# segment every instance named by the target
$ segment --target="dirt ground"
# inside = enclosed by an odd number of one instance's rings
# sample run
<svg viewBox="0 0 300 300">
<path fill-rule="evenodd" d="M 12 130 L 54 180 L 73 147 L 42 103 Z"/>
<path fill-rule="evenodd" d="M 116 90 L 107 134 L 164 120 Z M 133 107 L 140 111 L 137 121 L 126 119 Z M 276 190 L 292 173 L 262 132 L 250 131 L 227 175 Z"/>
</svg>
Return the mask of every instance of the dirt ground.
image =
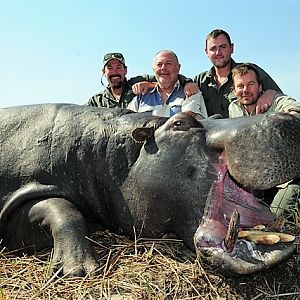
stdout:
<svg viewBox="0 0 300 300">
<path fill-rule="evenodd" d="M 223 281 L 226 287 L 227 292 L 223 291 L 226 294 L 221 296 L 226 298 L 223 299 L 295 299 L 293 300 L 300 299 L 300 279 L 299 258 L 296 254 L 292 259 L 276 267 L 257 274 L 232 278 L 223 278 Z M 228 296 L 232 294 L 232 297 Z"/>
</svg>

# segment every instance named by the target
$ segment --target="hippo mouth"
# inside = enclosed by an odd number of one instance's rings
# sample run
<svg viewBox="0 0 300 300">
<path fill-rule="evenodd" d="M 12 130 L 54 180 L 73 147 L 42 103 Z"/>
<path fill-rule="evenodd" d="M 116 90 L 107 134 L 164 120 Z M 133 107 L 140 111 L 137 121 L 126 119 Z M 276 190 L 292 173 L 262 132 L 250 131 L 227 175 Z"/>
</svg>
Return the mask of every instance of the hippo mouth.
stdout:
<svg viewBox="0 0 300 300">
<path fill-rule="evenodd" d="M 220 158 L 221 163 L 214 167 L 218 175 L 213 184 L 208 196 L 206 208 L 199 226 L 194 236 L 194 242 L 197 254 L 199 258 L 203 258 L 220 271 L 227 274 L 247 274 L 264 270 L 270 267 L 278 264 L 290 257 L 296 250 L 297 244 L 294 236 L 283 232 L 283 227 L 284 223 L 282 219 L 276 219 L 276 215 L 271 212 L 268 206 L 254 196 L 253 192 L 239 185 L 231 176 L 224 161 L 224 154 Z"/>
</svg>

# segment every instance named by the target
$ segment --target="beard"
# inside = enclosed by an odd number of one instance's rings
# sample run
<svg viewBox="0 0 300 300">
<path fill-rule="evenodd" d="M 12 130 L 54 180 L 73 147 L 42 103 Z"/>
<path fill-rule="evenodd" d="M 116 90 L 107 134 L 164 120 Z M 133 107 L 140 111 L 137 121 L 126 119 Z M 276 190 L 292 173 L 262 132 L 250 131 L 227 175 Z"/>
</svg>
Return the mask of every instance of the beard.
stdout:
<svg viewBox="0 0 300 300">
<path fill-rule="evenodd" d="M 217 68 L 223 68 L 229 64 L 230 64 L 231 60 L 230 58 L 226 60 L 215 60 L 213 63 L 213 65 Z"/>
<path fill-rule="evenodd" d="M 121 88 L 123 84 L 124 80 L 123 81 L 120 75 L 112 75 L 108 78 L 109 83 L 112 88 Z"/>
<path fill-rule="evenodd" d="M 123 84 L 123 81 L 118 81 L 120 82 L 111 82 L 110 85 L 112 88 L 121 88 Z"/>
<path fill-rule="evenodd" d="M 245 99 L 242 97 L 241 96 L 240 103 L 246 106 L 254 104 L 257 102 L 257 97 L 254 96 L 254 94 L 251 98 Z"/>
</svg>

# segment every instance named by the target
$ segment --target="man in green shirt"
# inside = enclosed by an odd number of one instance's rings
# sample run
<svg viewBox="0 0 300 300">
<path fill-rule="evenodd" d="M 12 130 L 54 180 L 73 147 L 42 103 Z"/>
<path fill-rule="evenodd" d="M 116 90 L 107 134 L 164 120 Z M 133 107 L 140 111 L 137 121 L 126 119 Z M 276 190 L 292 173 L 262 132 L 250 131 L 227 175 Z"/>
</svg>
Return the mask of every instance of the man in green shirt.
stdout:
<svg viewBox="0 0 300 300">
<path fill-rule="evenodd" d="M 215 29 L 208 34 L 206 39 L 205 52 L 214 66 L 209 70 L 201 73 L 194 78 L 194 81 L 198 86 L 203 96 L 207 110 L 208 116 L 219 114 L 224 117 L 228 117 L 228 107 L 230 103 L 234 98 L 234 96 L 231 92 L 232 82 L 231 70 L 240 63 L 236 63 L 231 57 L 234 50 L 234 45 L 231 41 L 229 34 L 225 31 L 220 29 Z M 263 90 L 273 90 L 281 92 L 281 90 L 271 77 L 262 69 L 257 66 L 262 82 Z M 269 92 L 264 94 L 257 104 L 259 112 L 260 110 L 264 111 L 264 103 L 270 103 L 274 92 Z"/>
<path fill-rule="evenodd" d="M 132 90 L 132 85 L 138 82 L 145 81 L 149 81 L 149 87 L 151 87 L 151 81 L 155 81 L 155 77 L 146 75 L 134 77 L 128 80 L 126 79 L 127 69 L 125 62 L 124 56 L 120 53 L 109 53 L 105 55 L 103 60 L 102 77 L 104 76 L 107 80 L 109 84 L 107 88 L 93 96 L 89 100 L 87 105 L 91 106 L 113 108 L 118 107 L 122 108 L 126 108 L 129 103 L 135 96 Z M 103 83 L 101 77 L 101 83 Z"/>
<path fill-rule="evenodd" d="M 260 95 L 263 93 L 263 89 L 259 73 L 256 66 L 252 64 L 247 63 L 236 66 L 232 71 L 233 87 L 233 92 L 237 99 L 230 103 L 229 108 L 229 115 L 231 118 L 236 117 L 249 116 L 257 114 L 256 109 L 256 104 Z M 299 214 L 300 185 L 300 179 L 298 177 L 292 181 L 282 185 L 278 186 L 278 190 L 270 206 L 272 211 L 278 216 L 293 217 L 293 214 Z M 292 114 L 300 119 L 300 103 L 288 96 L 281 93 L 277 93 L 274 98 L 270 107 L 267 107 L 265 114 L 276 112 L 284 112 Z"/>
</svg>

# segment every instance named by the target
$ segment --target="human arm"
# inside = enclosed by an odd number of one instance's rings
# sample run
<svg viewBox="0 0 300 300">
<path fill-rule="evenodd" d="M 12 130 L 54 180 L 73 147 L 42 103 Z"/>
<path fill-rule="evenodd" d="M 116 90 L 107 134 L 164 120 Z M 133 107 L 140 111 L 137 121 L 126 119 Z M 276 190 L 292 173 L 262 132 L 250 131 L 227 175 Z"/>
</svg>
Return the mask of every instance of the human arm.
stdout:
<svg viewBox="0 0 300 300">
<path fill-rule="evenodd" d="M 267 90 L 261 94 L 256 103 L 256 107 L 255 109 L 256 111 L 256 115 L 261 114 L 267 111 L 272 105 L 274 97 L 279 93 L 275 90 Z"/>
<path fill-rule="evenodd" d="M 132 91 L 137 95 L 143 95 L 147 93 L 148 89 L 154 88 L 155 87 L 157 83 L 155 82 L 142 81 L 142 82 L 137 83 L 132 86 Z"/>
<path fill-rule="evenodd" d="M 137 95 L 143 95 L 149 90 L 147 89 L 151 89 L 155 87 L 157 83 L 156 82 L 152 82 L 145 81 L 134 84 L 132 87 L 132 91 Z M 199 89 L 196 83 L 191 82 L 187 82 L 184 86 L 184 92 L 187 97 L 191 96 L 199 92 Z"/>
<path fill-rule="evenodd" d="M 187 97 L 189 97 L 199 92 L 200 92 L 200 91 L 196 83 L 192 82 L 187 82 L 184 86 L 184 92 Z"/>
<path fill-rule="evenodd" d="M 198 85 L 196 83 L 195 84 L 191 78 L 187 78 L 187 77 L 181 74 L 178 74 L 178 79 L 181 84 L 184 85 L 184 92 L 187 98 L 199 92 L 200 91 Z"/>
<path fill-rule="evenodd" d="M 282 91 L 276 83 L 268 73 L 258 66 L 254 65 L 256 68 L 259 74 L 263 92 L 259 98 L 257 102 L 256 110 L 256 114 L 258 114 L 266 112 L 272 104 L 274 98 L 277 93 L 282 93 Z"/>
<path fill-rule="evenodd" d="M 194 116 L 199 116 L 203 118 L 207 118 L 208 117 L 206 108 L 203 97 L 201 92 L 199 92 L 185 99 L 182 105 L 182 112 L 185 112 L 190 114 Z"/>
<path fill-rule="evenodd" d="M 296 114 L 298 115 L 300 112 L 300 103 L 291 97 L 288 96 L 284 94 L 277 94 L 274 99 L 274 102 L 272 107 L 273 111 L 279 112 L 283 112 L 287 113 Z"/>
<path fill-rule="evenodd" d="M 137 95 L 144 95 L 148 90 L 149 89 L 154 88 L 156 85 L 156 79 L 154 76 L 148 75 L 142 75 L 144 76 L 140 76 L 134 77 L 132 78 L 128 81 L 131 86 L 132 84 L 132 91 Z M 188 97 L 195 94 L 200 91 L 199 90 L 198 85 L 191 80 L 193 79 L 188 78 L 181 74 L 178 74 L 178 79 L 181 84 L 184 85 L 184 92 L 187 97 Z"/>
</svg>

